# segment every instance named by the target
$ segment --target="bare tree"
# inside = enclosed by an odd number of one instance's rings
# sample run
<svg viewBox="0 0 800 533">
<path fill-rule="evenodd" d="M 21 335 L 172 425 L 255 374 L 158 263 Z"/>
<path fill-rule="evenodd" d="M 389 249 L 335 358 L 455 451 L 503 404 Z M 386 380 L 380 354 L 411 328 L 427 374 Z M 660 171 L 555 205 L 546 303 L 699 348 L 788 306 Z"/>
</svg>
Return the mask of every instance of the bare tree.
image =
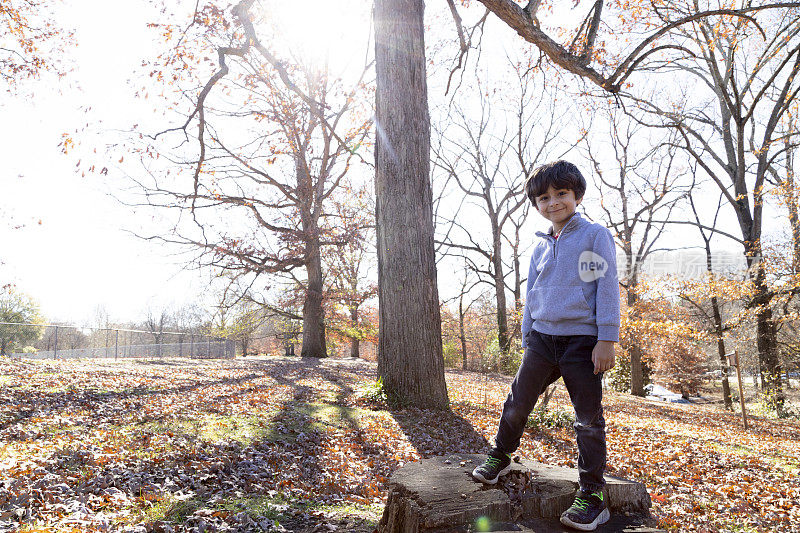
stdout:
<svg viewBox="0 0 800 533">
<path fill-rule="evenodd" d="M 215 45 L 219 68 L 196 96 L 189 91 L 193 106 L 182 126 L 156 134 L 153 144 L 157 153 L 185 170 L 176 178 L 167 176 L 173 169 L 163 169 L 155 162 L 148 179 L 137 180 L 151 205 L 181 212 L 173 235 L 158 239 L 191 247 L 197 251 L 196 259 L 202 266 L 212 266 L 244 285 L 275 283 L 262 277 L 280 277 L 286 283 L 300 285 L 304 291 L 302 356 L 326 357 L 323 294 L 322 248 L 342 241 L 343 235 L 322 224 L 332 194 L 360 156 L 358 148 L 364 143 L 372 123 L 366 110 L 363 79 L 347 87 L 323 67 L 313 68 L 278 58 L 263 42 L 253 23 L 252 0 L 244 0 L 232 7 L 233 21 L 228 21 L 225 13 L 211 6 L 194 21 L 210 21 L 196 31 Z M 176 152 L 165 147 L 176 138 L 188 140 L 188 128 L 194 123 L 198 129 L 196 158 L 183 159 L 183 146 Z M 178 48 L 184 60 L 193 57 L 186 48 L 191 41 L 189 33 Z M 145 159 L 154 153 L 148 145 Z"/>
<path fill-rule="evenodd" d="M 599 206 L 602 213 L 604 225 L 610 228 L 624 255 L 624 272 L 619 277 L 626 294 L 629 317 L 635 323 L 637 304 L 640 298 L 638 288 L 642 268 L 649 256 L 669 249 L 657 244 L 678 201 L 685 192 L 678 184 L 682 181 L 683 175 L 675 161 L 675 149 L 657 139 L 645 139 L 648 134 L 643 127 L 608 105 L 600 116 L 608 123 L 608 131 L 590 138 L 585 138 L 583 144 L 594 171 L 595 184 L 600 196 Z M 631 394 L 644 397 L 643 351 L 634 327 L 629 329 L 621 340 L 630 357 L 631 373 Z M 607 154 L 613 154 L 613 160 L 608 158 Z"/>
<path fill-rule="evenodd" d="M 334 211 L 348 239 L 337 246 L 329 247 L 323 258 L 327 270 L 326 283 L 326 296 L 333 306 L 342 306 L 346 312 L 346 317 L 340 317 L 338 311 L 334 309 L 329 325 L 350 339 L 350 357 L 359 358 L 360 341 L 373 332 L 373 327 L 366 318 L 364 304 L 376 296 L 378 288 L 374 281 L 373 271 L 375 249 L 374 234 L 374 199 L 367 188 L 345 187 L 334 201 Z"/>
<path fill-rule="evenodd" d="M 437 241 L 446 256 L 463 257 L 470 269 L 478 275 L 480 281 L 492 286 L 496 304 L 496 318 L 499 346 L 504 357 L 508 355 L 514 332 L 518 330 L 518 319 L 509 327 L 508 292 L 513 295 L 513 310 L 518 313 L 520 308 L 522 276 L 520 264 L 521 247 L 531 243 L 522 243 L 520 236 L 529 202 L 524 192 L 525 179 L 532 169 L 550 154 L 563 131 L 561 127 L 567 113 L 563 107 L 558 108 L 542 81 L 541 73 L 515 65 L 517 80 L 512 89 L 499 91 L 494 95 L 497 101 L 514 101 L 514 107 L 507 113 L 514 118 L 504 127 L 497 127 L 497 112 L 482 83 L 477 84 L 479 116 L 474 118 L 457 104 L 446 120 L 448 127 L 437 133 L 438 141 L 434 148 L 434 163 L 441 176 L 437 210 L 437 226 L 441 235 Z M 541 104 L 534 109 L 528 104 L 533 97 Z M 452 199 L 446 195 L 451 187 L 453 191 Z"/>
<path fill-rule="evenodd" d="M 474 271 L 470 268 L 468 263 L 465 261 L 459 283 L 459 288 L 458 293 L 448 300 L 443 302 L 443 306 L 447 306 L 453 302 L 457 301 L 458 306 L 457 311 L 457 333 L 454 334 L 457 337 L 461 354 L 461 366 L 462 370 L 469 370 L 468 359 L 469 359 L 468 344 L 470 340 L 467 321 L 471 313 L 471 309 L 479 300 L 483 299 L 483 293 L 479 293 L 477 297 L 473 295 L 475 289 L 481 286 L 480 280 L 476 279 Z"/>
<path fill-rule="evenodd" d="M 146 317 L 144 323 L 145 328 L 153 335 L 154 340 L 157 350 L 157 355 L 161 357 L 165 332 L 172 323 L 172 312 L 166 307 L 157 308 L 149 307 L 146 312 Z"/>
<path fill-rule="evenodd" d="M 687 86 L 677 100 L 661 92 L 648 98 L 635 98 L 639 107 L 660 119 L 660 125 L 672 128 L 680 134 L 677 146 L 686 152 L 717 186 L 736 217 L 754 294 L 750 306 L 756 313 L 757 345 L 769 402 L 779 410 L 783 408 L 784 398 L 781 383 L 776 321 L 771 303 L 776 294 L 770 287 L 762 255 L 763 223 L 765 200 L 770 188 L 766 179 L 770 168 L 785 157 L 778 128 L 800 89 L 800 14 L 795 8 L 765 12 L 759 19 L 768 33 L 751 18 L 721 19 L 718 24 L 702 18 L 680 28 L 683 46 L 692 53 L 671 66 L 688 77 Z M 661 17 L 666 22 L 674 11 L 670 9 Z"/>
<path fill-rule="evenodd" d="M 702 320 L 707 326 L 716 341 L 719 361 L 724 373 L 722 377 L 723 400 L 727 409 L 732 410 L 733 408 L 728 377 L 728 361 L 726 355 L 725 333 L 731 329 L 732 325 L 727 323 L 723 317 L 725 303 L 727 298 L 723 299 L 713 291 L 708 303 L 711 311 L 707 310 L 706 302 L 700 301 L 685 293 L 681 293 L 680 297 L 690 305 L 700 316 Z M 724 198 L 720 195 L 714 215 L 710 222 L 703 221 L 698 208 L 696 199 L 697 191 L 693 184 L 687 195 L 696 225 L 703 241 L 706 259 L 706 276 L 714 276 L 713 265 L 713 254 L 711 246 L 721 209 L 724 203 Z M 740 245 L 742 241 L 737 241 Z"/>
<path fill-rule="evenodd" d="M 512 0 L 478 0 L 481 4 L 526 41 L 533 44 L 556 66 L 585 79 L 611 93 L 622 93 L 633 74 L 670 68 L 670 62 L 693 54 L 679 42 L 664 41 L 686 27 L 702 21 L 731 19 L 746 22 L 755 20 L 755 15 L 763 11 L 789 11 L 800 6 L 800 2 L 778 2 L 756 5 L 748 1 L 740 9 L 732 9 L 720 2 L 719 8 L 701 9 L 698 3 L 693 1 L 665 3 L 652 2 L 648 0 L 635 0 L 606 9 L 604 0 L 593 0 L 584 17 L 572 17 L 574 24 L 557 38 L 547 34 L 539 22 L 538 9 L 542 0 L 531 0 L 523 7 Z M 603 50 L 607 44 L 601 33 L 602 28 L 617 47 L 621 43 L 629 43 L 625 50 Z M 461 17 L 450 3 L 461 35 Z M 459 65 L 463 63 L 465 43 L 462 37 Z M 580 0 L 574 0 L 573 8 L 579 8 Z"/>
</svg>

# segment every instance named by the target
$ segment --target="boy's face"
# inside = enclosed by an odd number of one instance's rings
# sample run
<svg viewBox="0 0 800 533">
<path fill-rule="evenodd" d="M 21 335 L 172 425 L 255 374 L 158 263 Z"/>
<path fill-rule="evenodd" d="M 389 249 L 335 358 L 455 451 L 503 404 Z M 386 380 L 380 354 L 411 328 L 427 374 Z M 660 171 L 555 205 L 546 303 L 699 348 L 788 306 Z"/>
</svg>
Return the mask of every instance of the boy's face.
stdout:
<svg viewBox="0 0 800 533">
<path fill-rule="evenodd" d="M 582 199 L 576 199 L 574 191 L 570 189 L 555 189 L 551 185 L 546 192 L 536 197 L 536 207 L 540 214 L 553 224 L 553 231 L 556 233 L 560 232 L 568 220 L 575 212 Z"/>
</svg>

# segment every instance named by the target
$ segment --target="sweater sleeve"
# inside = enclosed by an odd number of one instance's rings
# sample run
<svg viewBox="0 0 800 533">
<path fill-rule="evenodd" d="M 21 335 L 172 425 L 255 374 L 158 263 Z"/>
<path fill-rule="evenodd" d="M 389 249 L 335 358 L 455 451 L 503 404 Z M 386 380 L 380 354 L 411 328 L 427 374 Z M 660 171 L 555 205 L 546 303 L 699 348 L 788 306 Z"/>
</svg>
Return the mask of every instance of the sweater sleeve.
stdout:
<svg viewBox="0 0 800 533">
<path fill-rule="evenodd" d="M 598 340 L 619 342 L 620 314 L 620 294 L 616 260 L 616 247 L 611 233 L 608 229 L 604 228 L 596 235 L 592 251 L 603 258 L 608 265 L 604 276 L 597 279 L 596 306 L 596 320 L 598 331 Z"/>
<path fill-rule="evenodd" d="M 535 248 L 531 256 L 529 270 L 526 287 L 525 298 L 525 303 L 523 309 L 523 313 L 521 329 L 522 343 L 523 341 L 523 348 L 525 344 L 525 338 L 528 332 L 531 330 L 533 322 L 528 304 L 528 296 L 535 283 L 538 273 L 535 267 Z"/>
</svg>

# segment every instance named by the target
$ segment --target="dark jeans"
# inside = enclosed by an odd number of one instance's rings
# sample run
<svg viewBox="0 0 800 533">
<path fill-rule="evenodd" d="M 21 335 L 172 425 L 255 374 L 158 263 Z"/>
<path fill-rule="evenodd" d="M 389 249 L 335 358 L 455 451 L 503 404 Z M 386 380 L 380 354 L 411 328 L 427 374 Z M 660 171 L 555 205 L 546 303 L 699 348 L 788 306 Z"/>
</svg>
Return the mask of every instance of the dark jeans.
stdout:
<svg viewBox="0 0 800 533">
<path fill-rule="evenodd" d="M 604 484 L 603 475 L 606 464 L 605 424 L 602 407 L 602 373 L 595 374 L 591 355 L 598 338 L 594 336 L 583 335 L 573 336 L 558 336 L 543 334 L 533 330 L 526 335 L 524 356 L 504 406 L 495 443 L 497 448 L 504 453 L 512 453 L 518 448 L 527 420 L 540 394 L 561 376 L 567 388 L 576 416 L 574 426 L 579 454 L 578 459 L 579 480 L 581 489 L 592 492 L 602 490 Z"/>
</svg>

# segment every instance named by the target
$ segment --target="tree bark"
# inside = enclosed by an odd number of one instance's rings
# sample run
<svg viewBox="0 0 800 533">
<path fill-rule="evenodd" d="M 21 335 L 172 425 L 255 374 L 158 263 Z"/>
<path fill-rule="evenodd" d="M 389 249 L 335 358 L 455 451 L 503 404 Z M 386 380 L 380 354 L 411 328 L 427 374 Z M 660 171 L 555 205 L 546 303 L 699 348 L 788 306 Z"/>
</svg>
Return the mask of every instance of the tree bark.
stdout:
<svg viewBox="0 0 800 533">
<path fill-rule="evenodd" d="M 726 409 L 733 411 L 733 404 L 731 396 L 731 391 L 728 376 L 728 371 L 729 367 L 726 352 L 724 337 L 724 327 L 719 300 L 717 296 L 713 296 L 711 299 L 714 332 L 717 339 L 718 354 L 723 371 L 722 380 L 723 394 L 723 398 Z M 712 254 L 710 240 L 704 236 L 706 255 L 706 270 L 708 274 L 713 275 L 712 262 Z"/>
<path fill-rule="evenodd" d="M 511 340 L 508 330 L 507 307 L 504 269 L 502 259 L 502 244 L 499 226 L 493 223 L 494 229 L 494 252 L 493 259 L 494 281 L 497 311 L 498 340 L 503 366 L 507 363 Z"/>
<path fill-rule="evenodd" d="M 511 333 L 511 337 L 513 338 L 521 334 L 521 318 L 523 310 L 522 293 L 522 279 L 521 264 L 519 252 L 520 244 L 520 225 L 515 228 L 515 240 L 512 252 L 513 252 L 514 283 L 513 290 L 515 316 L 514 317 L 514 327 Z"/>
<path fill-rule="evenodd" d="M 723 373 L 722 378 L 723 398 L 726 409 L 733 411 L 733 406 L 729 381 L 728 378 L 728 371 L 729 367 L 726 352 L 724 337 L 724 327 L 719 300 L 717 296 L 713 296 L 711 299 L 714 333 L 717 340 L 718 353 Z M 712 262 L 712 254 L 710 238 L 706 238 L 705 233 L 702 233 L 705 242 L 706 262 L 706 271 L 709 275 L 713 275 Z"/>
<path fill-rule="evenodd" d="M 444 375 L 441 334 L 441 323 L 435 261 L 432 195 L 429 173 L 430 157 L 430 119 L 428 109 L 423 17 L 424 5 L 423 0 L 376 0 L 374 9 L 376 81 L 376 219 L 378 259 L 379 323 L 378 372 L 388 393 L 401 402 L 421 407 L 448 408 L 449 403 Z"/>
<path fill-rule="evenodd" d="M 356 335 L 351 338 L 351 345 L 350 354 L 351 358 L 359 358 L 360 353 L 360 340 Z M 355 329 L 358 325 L 358 307 L 353 307 L 350 309 L 352 325 Z"/>
<path fill-rule="evenodd" d="M 464 309 L 463 302 L 464 295 L 462 290 L 462 293 L 459 298 L 459 338 L 461 347 L 462 359 L 462 370 L 466 371 L 468 366 L 467 349 L 465 330 L 465 315 L 466 313 Z"/>
<path fill-rule="evenodd" d="M 766 282 L 766 273 L 761 254 L 760 239 L 748 239 L 745 243 L 745 252 L 748 263 L 748 270 L 754 285 L 754 294 L 751 306 L 756 309 L 756 336 L 762 387 L 768 404 L 775 408 L 778 413 L 784 412 L 785 396 L 782 385 L 781 376 L 782 370 L 778 351 L 777 334 L 777 325 L 773 316 L 771 305 L 772 298 L 769 287 Z"/>
<path fill-rule="evenodd" d="M 711 300 L 714 321 L 715 333 L 720 361 L 723 371 L 722 379 L 723 395 L 724 402 L 726 409 L 733 411 L 733 405 L 731 395 L 730 386 L 728 378 L 728 363 L 726 355 L 726 351 L 723 330 L 723 326 L 718 298 L 715 295 Z"/>
<path fill-rule="evenodd" d="M 318 358 L 327 357 L 324 320 L 323 297 L 323 280 L 320 251 L 320 244 L 318 237 L 307 243 L 306 260 L 307 282 L 306 293 L 303 308 L 303 336 L 301 352 L 301 357 L 314 357 Z"/>
<path fill-rule="evenodd" d="M 645 384 L 644 373 L 642 358 L 642 349 L 634 338 L 627 347 L 630 359 L 631 373 L 631 394 L 637 396 L 644 397 L 645 393 L 644 388 Z M 629 285 L 627 293 L 627 304 L 629 309 L 633 309 L 638 300 L 638 296 L 636 292 L 637 281 L 633 280 Z"/>
</svg>

